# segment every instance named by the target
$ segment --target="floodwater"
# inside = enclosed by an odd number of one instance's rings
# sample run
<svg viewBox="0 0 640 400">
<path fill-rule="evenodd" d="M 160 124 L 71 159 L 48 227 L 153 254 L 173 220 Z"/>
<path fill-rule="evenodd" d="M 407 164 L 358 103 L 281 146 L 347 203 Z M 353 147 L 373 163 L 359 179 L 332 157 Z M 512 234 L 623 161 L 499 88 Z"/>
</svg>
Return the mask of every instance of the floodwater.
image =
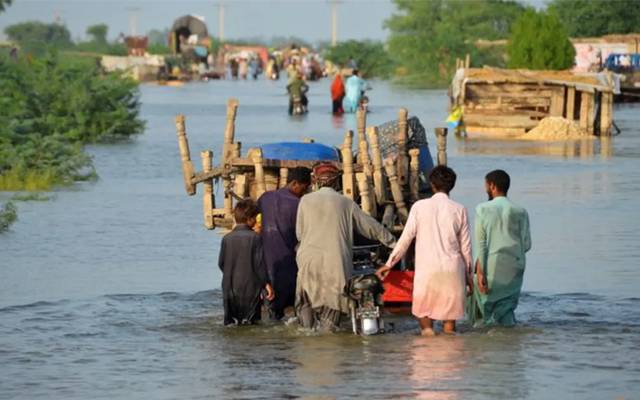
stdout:
<svg viewBox="0 0 640 400">
<path fill-rule="evenodd" d="M 351 397 L 453 399 L 532 398 L 629 399 L 640 398 L 640 213 L 640 106 L 617 106 L 614 118 L 624 133 L 611 139 L 562 144 L 466 141 L 449 140 L 449 164 L 460 174 L 452 196 L 471 209 L 485 198 L 482 176 L 491 169 L 504 168 L 512 175 L 512 198 L 530 211 L 533 239 L 525 276 L 525 293 L 516 314 L 520 322 L 517 328 L 467 332 L 454 337 L 421 338 L 411 317 L 394 317 L 395 330 L 382 336 L 363 338 L 346 333 L 314 336 L 280 324 L 246 328 L 223 328 L 219 270 L 215 264 L 221 234 L 203 229 L 201 196 L 189 197 L 184 193 L 173 120 L 176 113 L 185 113 L 194 163 L 199 166 L 199 151 L 211 148 L 219 160 L 227 98 L 235 94 L 240 102 L 236 136 L 245 149 L 264 142 L 312 138 L 328 144 L 340 144 L 345 129 L 355 126 L 353 116 L 335 120 L 329 113 L 328 81 L 311 85 L 310 115 L 300 118 L 287 117 L 283 82 L 228 82 L 193 83 L 174 88 L 149 85 L 142 88 L 142 115 L 148 122 L 146 132 L 129 143 L 90 147 L 100 179 L 55 192 L 51 201 L 19 203 L 19 221 L 0 238 L 0 398 L 55 399 L 347 398 Z M 434 153 L 433 129 L 446 119 L 446 94 L 441 91 L 409 91 L 374 81 L 369 123 L 381 123 L 395 118 L 400 105 L 419 117 L 427 128 Z"/>
</svg>

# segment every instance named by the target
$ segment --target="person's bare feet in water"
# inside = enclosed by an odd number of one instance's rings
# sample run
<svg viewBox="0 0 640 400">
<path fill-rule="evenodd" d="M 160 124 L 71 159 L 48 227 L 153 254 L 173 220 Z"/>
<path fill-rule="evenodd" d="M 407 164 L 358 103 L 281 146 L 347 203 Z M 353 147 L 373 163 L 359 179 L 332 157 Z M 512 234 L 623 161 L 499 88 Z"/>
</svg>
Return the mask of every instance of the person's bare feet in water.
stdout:
<svg viewBox="0 0 640 400">
<path fill-rule="evenodd" d="M 454 320 L 443 321 L 443 333 L 451 335 L 455 335 L 456 333 L 456 321 Z"/>
<path fill-rule="evenodd" d="M 433 337 L 436 336 L 436 332 L 431 328 L 421 329 L 421 336 L 429 337 Z"/>
<path fill-rule="evenodd" d="M 427 317 L 422 317 L 424 318 L 418 318 L 419 326 L 420 324 L 421 334 L 423 336 L 435 336 L 436 334 L 433 328 L 433 320 Z"/>
</svg>

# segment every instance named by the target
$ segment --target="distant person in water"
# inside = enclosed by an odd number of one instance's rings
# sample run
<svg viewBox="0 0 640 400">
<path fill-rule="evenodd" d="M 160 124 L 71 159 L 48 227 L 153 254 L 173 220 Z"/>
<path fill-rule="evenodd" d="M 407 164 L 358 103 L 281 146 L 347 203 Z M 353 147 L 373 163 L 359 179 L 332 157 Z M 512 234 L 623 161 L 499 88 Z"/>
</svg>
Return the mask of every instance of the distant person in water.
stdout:
<svg viewBox="0 0 640 400">
<path fill-rule="evenodd" d="M 298 243 L 296 235 L 296 221 L 299 202 L 301 197 L 307 193 L 311 182 L 311 172 L 308 168 L 298 167 L 289 170 L 286 187 L 273 191 L 266 192 L 258 199 L 258 207 L 262 215 L 262 230 L 261 234 L 264 247 L 264 256 L 267 272 L 275 294 L 275 299 L 269 302 L 268 306 L 271 319 L 280 320 L 285 316 L 285 308 L 294 306 L 297 274 L 298 268 L 296 261 L 296 247 Z"/>
<path fill-rule="evenodd" d="M 506 196 L 510 186 L 510 177 L 504 170 L 495 170 L 486 175 L 485 184 L 489 201 L 478 205 L 476 209 L 475 232 L 475 247 L 477 254 L 475 260 L 476 289 L 468 304 L 467 314 L 474 325 L 498 325 L 511 326 L 516 323 L 514 312 L 517 306 L 521 291 L 525 266 L 525 254 L 532 247 L 528 214 L 526 210 L 510 201 Z"/>
<path fill-rule="evenodd" d="M 429 336 L 434 335 L 433 320 L 443 321 L 443 332 L 448 333 L 455 333 L 456 321 L 464 317 L 466 295 L 472 291 L 471 269 L 472 263 L 471 238 L 467 211 L 464 206 L 450 199 L 449 195 L 456 183 L 456 174 L 451 168 L 444 166 L 437 166 L 430 172 L 429 179 L 434 195 L 430 198 L 418 201 L 412 206 L 406 225 L 398 242 L 385 266 L 378 271 L 383 276 L 398 262 L 402 259 L 415 239 L 415 273 L 412 304 L 412 312 L 419 322 L 422 335 Z"/>
<path fill-rule="evenodd" d="M 345 96 L 343 102 L 343 107 L 345 112 L 350 113 L 355 113 L 360 105 L 360 102 L 367 87 L 366 81 L 359 77 L 359 71 L 356 69 L 353 70 L 353 75 L 347 79 L 345 86 Z"/>
<path fill-rule="evenodd" d="M 339 70 L 336 74 L 331 86 L 332 108 L 332 113 L 337 115 L 345 113 L 344 111 L 342 103 L 345 96 L 345 88 L 343 80 Z"/>
<path fill-rule="evenodd" d="M 265 291 L 264 297 L 270 301 L 274 299 L 274 293 L 269 282 L 263 254 L 263 247 L 261 237 L 252 230 L 256 222 L 258 211 L 256 204 L 251 200 L 243 200 L 238 202 L 234 210 L 234 218 L 237 226 L 222 239 L 219 257 L 219 267 L 223 274 L 222 284 L 224 311 L 224 324 L 253 324 L 261 319 L 261 310 L 263 291 Z"/>
<path fill-rule="evenodd" d="M 238 79 L 239 67 L 238 61 L 234 58 L 232 59 L 231 59 L 229 63 L 230 71 L 232 79 Z"/>
<path fill-rule="evenodd" d="M 308 106 L 308 102 L 307 93 L 309 88 L 303 78 L 303 76 L 300 72 L 296 77 L 289 81 L 287 86 L 287 90 L 289 95 L 289 106 L 288 111 L 289 115 L 292 115 L 294 110 L 294 98 L 298 97 L 300 100 L 303 109 L 303 113 L 307 111 Z"/>
</svg>

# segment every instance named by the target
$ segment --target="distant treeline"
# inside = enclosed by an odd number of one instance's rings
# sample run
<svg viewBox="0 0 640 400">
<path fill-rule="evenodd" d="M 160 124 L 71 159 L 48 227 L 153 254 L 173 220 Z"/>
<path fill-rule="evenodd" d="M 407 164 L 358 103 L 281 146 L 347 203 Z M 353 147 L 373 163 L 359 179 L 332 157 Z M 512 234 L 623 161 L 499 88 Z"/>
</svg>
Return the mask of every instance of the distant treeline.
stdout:
<svg viewBox="0 0 640 400">
<path fill-rule="evenodd" d="M 428 1 L 394 0 L 398 10 L 384 25 L 390 30 L 388 49 L 397 66 L 396 73 L 401 82 L 423 86 L 443 86 L 449 83 L 454 71 L 456 58 L 462 58 L 467 54 L 471 54 L 472 66 L 490 65 L 500 67 L 540 69 L 565 69 L 573 66 L 575 51 L 568 37 L 600 36 L 615 33 L 632 33 L 640 24 L 640 9 L 636 0 L 552 0 L 545 10 L 537 10 L 520 2 L 505 0 L 432 0 Z M 504 46 L 478 46 L 478 40 L 492 40 L 506 39 L 508 44 Z"/>
<path fill-rule="evenodd" d="M 471 55 L 472 66 L 489 65 L 499 67 L 543 69 L 566 69 L 573 65 L 575 51 L 568 37 L 594 37 L 615 33 L 622 34 L 637 31 L 640 24 L 640 10 L 637 0 L 552 0 L 545 10 L 538 10 L 521 2 L 506 0 L 431 0 L 427 1 L 393 0 L 398 11 L 386 21 L 384 27 L 391 32 L 388 42 L 347 41 L 326 52 L 327 58 L 337 62 L 352 58 L 357 61 L 360 68 L 370 71 L 370 75 L 393 76 L 397 82 L 423 87 L 444 87 L 449 83 L 454 71 L 456 59 Z M 492 41 L 506 39 L 507 46 L 480 46 L 479 41 Z"/>
<path fill-rule="evenodd" d="M 45 23 L 37 21 L 27 21 L 7 26 L 4 31 L 8 39 L 20 46 L 20 52 L 37 56 L 45 54 L 48 50 L 53 49 L 61 51 L 74 51 L 99 54 L 126 56 L 128 52 L 124 35 L 120 34 L 117 40 L 108 41 L 108 26 L 104 24 L 96 24 L 87 27 L 86 34 L 89 40 L 79 41 L 72 41 L 70 30 L 64 25 L 53 23 Z M 149 32 L 150 41 L 148 51 L 152 54 L 167 54 L 171 52 L 167 45 L 167 40 L 162 31 L 153 30 Z"/>
</svg>

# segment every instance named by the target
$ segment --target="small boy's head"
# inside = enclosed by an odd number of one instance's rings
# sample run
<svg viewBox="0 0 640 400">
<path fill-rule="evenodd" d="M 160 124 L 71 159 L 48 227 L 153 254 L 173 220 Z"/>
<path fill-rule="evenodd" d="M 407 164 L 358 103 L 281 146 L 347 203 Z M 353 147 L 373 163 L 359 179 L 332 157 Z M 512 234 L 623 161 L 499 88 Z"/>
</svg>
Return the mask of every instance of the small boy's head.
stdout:
<svg viewBox="0 0 640 400">
<path fill-rule="evenodd" d="M 255 225 L 257 216 L 259 213 L 258 208 L 256 204 L 253 200 L 249 199 L 244 199 L 237 203 L 234 209 L 234 219 L 237 224 L 245 224 L 252 228 Z"/>
</svg>

